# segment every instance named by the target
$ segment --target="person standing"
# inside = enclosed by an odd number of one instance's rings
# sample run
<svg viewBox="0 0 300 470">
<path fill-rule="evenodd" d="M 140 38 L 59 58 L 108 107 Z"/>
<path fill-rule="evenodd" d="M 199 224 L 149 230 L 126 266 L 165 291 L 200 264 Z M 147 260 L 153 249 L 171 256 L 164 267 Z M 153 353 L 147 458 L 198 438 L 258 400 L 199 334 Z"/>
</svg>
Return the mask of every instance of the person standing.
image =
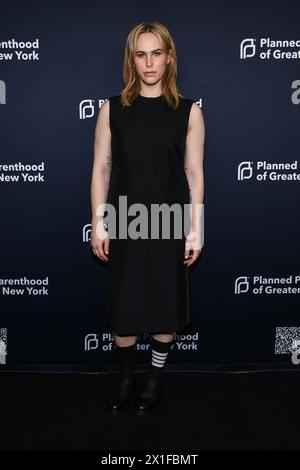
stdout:
<svg viewBox="0 0 300 470">
<path fill-rule="evenodd" d="M 200 255 L 202 247 L 196 230 L 197 208 L 202 209 L 204 198 L 204 180 L 203 169 L 205 130 L 203 112 L 193 100 L 183 96 L 176 87 L 177 69 L 177 56 L 174 42 L 167 28 L 159 22 L 141 22 L 130 31 L 125 48 L 123 71 L 124 88 L 119 94 L 109 97 L 100 108 L 95 130 L 94 158 L 91 187 L 92 220 L 91 245 L 93 253 L 107 263 L 108 284 L 107 297 L 107 315 L 120 365 L 120 373 L 113 393 L 109 396 L 108 405 L 110 409 L 119 410 L 124 408 L 136 387 L 133 371 L 133 360 L 136 343 L 139 335 L 144 332 L 151 333 L 152 349 L 151 366 L 135 401 L 135 409 L 143 411 L 154 407 L 158 402 L 163 388 L 162 377 L 167 357 L 172 347 L 177 332 L 183 331 L 190 324 L 189 277 L 188 269 Z M 97 216 L 97 207 L 108 202 L 115 208 L 117 222 L 123 210 L 120 205 L 120 196 L 126 196 L 127 208 L 139 203 L 147 210 L 146 227 L 155 225 L 149 215 L 154 204 L 172 206 L 176 203 L 184 212 L 184 207 L 190 206 L 190 232 L 177 237 L 172 233 L 165 239 L 159 231 L 159 237 L 111 237 L 110 229 L 105 234 L 103 214 Z M 129 214 L 127 228 L 135 221 Z M 116 221 L 116 233 L 119 234 L 119 225 Z M 179 225 L 184 230 L 183 217 Z"/>
</svg>

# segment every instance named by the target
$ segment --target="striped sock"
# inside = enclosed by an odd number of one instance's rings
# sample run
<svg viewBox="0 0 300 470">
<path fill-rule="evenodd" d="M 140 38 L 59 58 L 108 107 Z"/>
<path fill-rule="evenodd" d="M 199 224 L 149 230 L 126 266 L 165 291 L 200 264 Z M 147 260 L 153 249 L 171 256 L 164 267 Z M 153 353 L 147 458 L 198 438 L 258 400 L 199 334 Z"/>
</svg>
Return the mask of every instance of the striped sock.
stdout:
<svg viewBox="0 0 300 470">
<path fill-rule="evenodd" d="M 148 374 L 148 378 L 153 378 L 157 380 L 161 380 L 163 371 L 164 371 L 166 360 L 171 347 L 175 339 L 169 342 L 163 342 L 156 339 L 152 337 L 152 359 L 150 368 Z"/>
</svg>

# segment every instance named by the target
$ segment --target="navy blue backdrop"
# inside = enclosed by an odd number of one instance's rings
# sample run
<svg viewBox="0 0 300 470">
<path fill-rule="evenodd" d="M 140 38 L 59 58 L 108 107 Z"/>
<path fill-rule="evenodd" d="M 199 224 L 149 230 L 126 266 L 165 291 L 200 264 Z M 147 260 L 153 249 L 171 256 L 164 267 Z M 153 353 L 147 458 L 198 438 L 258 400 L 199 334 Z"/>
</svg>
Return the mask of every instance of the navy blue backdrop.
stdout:
<svg viewBox="0 0 300 470">
<path fill-rule="evenodd" d="M 178 89 L 202 107 L 206 125 L 205 160 L 205 235 L 203 252 L 197 266 L 190 268 L 192 324 L 186 334 L 177 337 L 166 368 L 170 370 L 235 370 L 299 369 L 297 352 L 300 346 L 299 296 L 300 290 L 299 251 L 299 185 L 300 39 L 299 20 L 300 6 L 298 2 L 169 1 L 161 2 L 132 1 L 128 3 L 114 0 L 109 2 L 93 1 L 13 2 L 1 7 L 0 49 L 0 189 L 1 193 L 0 354 L 0 370 L 106 371 L 115 369 L 116 363 L 110 334 L 104 315 L 106 303 L 106 265 L 93 256 L 89 243 L 91 215 L 90 194 L 94 130 L 98 112 L 105 99 L 120 92 L 122 88 L 122 63 L 126 36 L 134 25 L 146 20 L 157 20 L 166 25 L 174 39 L 178 54 Z M 138 345 L 137 368 L 143 368 L 149 361 L 149 337 L 142 334 Z"/>
</svg>

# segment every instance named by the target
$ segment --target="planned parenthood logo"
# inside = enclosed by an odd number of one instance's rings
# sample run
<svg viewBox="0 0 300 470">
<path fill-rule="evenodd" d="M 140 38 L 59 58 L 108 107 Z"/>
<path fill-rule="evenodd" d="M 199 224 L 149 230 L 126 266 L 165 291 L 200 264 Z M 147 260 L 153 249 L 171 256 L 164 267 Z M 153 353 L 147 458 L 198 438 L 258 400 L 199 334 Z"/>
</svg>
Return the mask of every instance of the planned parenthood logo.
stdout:
<svg viewBox="0 0 300 470">
<path fill-rule="evenodd" d="M 237 277 L 234 282 L 234 293 L 237 294 L 251 293 L 255 295 L 264 295 L 262 294 L 271 295 L 300 295 L 300 275 L 291 274 L 290 276 L 286 277 L 280 276 L 280 277 L 252 276 L 246 276 L 246 275 Z"/>
<path fill-rule="evenodd" d="M 274 59 L 278 60 L 283 59 L 291 60 L 300 58 L 300 39 L 294 40 L 273 40 L 269 38 L 246 38 L 241 41 L 240 46 L 240 59 L 246 59 L 255 57 L 262 60 Z"/>
<path fill-rule="evenodd" d="M 87 351 L 95 349 L 98 349 L 99 345 L 99 335 L 94 333 L 89 333 L 91 334 L 87 334 L 84 339 L 84 350 Z"/>
<path fill-rule="evenodd" d="M 107 352 L 108 351 L 112 351 L 115 347 L 112 334 L 108 332 L 103 332 L 105 333 L 88 333 L 84 338 L 84 349 L 85 351 L 89 351 L 101 349 L 101 351 Z"/>
<path fill-rule="evenodd" d="M 256 51 L 256 47 L 255 43 L 256 39 L 252 38 L 247 38 L 243 40 L 242 40 L 240 44 L 240 58 L 243 59 L 255 56 Z"/>
<path fill-rule="evenodd" d="M 103 332 L 98 333 L 89 333 L 84 336 L 84 350 L 87 351 L 99 350 L 102 352 L 109 352 L 115 350 L 116 348 L 112 333 L 107 331 Z M 191 351 L 197 353 L 198 349 L 199 338 L 200 336 L 198 331 L 185 334 L 176 334 L 174 343 L 171 348 L 172 349 L 189 352 Z M 136 351 L 145 351 L 150 349 L 149 339 L 151 334 L 145 332 L 140 334 L 136 346 Z"/>
<path fill-rule="evenodd" d="M 94 117 L 95 113 L 95 108 L 98 111 L 107 99 L 99 99 L 96 103 L 98 104 L 95 104 L 95 100 L 93 99 L 83 99 L 79 104 L 79 118 L 81 119 L 85 119 Z"/>
<path fill-rule="evenodd" d="M 2 160 L 0 164 L 0 184 L 4 184 L 9 185 L 9 184 L 26 183 L 26 184 L 43 183 L 45 182 L 46 175 L 45 166 L 45 162 L 43 162 L 36 164 L 22 162 L 20 161 L 15 163 L 11 162 L 7 163 Z"/>
<path fill-rule="evenodd" d="M 15 61 L 28 63 L 32 61 L 39 61 L 39 40 L 37 37 L 35 41 L 25 40 L 18 41 L 13 38 L 6 40 L 0 40 L 0 58 L 1 62 L 11 62 Z"/>
<path fill-rule="evenodd" d="M 237 178 L 239 181 L 250 180 L 252 179 L 258 181 L 265 182 L 263 181 L 274 182 L 279 181 L 283 182 L 288 181 L 300 181 L 300 173 L 298 170 L 298 162 L 296 159 L 293 163 L 285 162 L 275 162 L 269 163 L 266 161 L 243 161 L 238 164 L 237 174 Z"/>
<path fill-rule="evenodd" d="M 88 243 L 90 241 L 91 235 L 92 224 L 90 223 L 86 224 L 85 224 L 82 229 L 82 240 L 84 243 Z M 105 223 L 104 225 L 104 229 L 107 230 L 108 230 L 108 223 Z"/>
</svg>

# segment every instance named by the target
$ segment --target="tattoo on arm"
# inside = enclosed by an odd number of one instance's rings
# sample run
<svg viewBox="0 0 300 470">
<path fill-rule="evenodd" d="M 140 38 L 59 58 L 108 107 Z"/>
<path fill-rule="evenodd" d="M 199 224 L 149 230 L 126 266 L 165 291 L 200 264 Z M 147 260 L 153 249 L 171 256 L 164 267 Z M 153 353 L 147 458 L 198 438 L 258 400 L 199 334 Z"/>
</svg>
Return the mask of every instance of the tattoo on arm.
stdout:
<svg viewBox="0 0 300 470">
<path fill-rule="evenodd" d="M 111 166 L 112 157 L 113 156 L 109 155 L 107 157 L 107 165 L 110 166 Z"/>
</svg>

